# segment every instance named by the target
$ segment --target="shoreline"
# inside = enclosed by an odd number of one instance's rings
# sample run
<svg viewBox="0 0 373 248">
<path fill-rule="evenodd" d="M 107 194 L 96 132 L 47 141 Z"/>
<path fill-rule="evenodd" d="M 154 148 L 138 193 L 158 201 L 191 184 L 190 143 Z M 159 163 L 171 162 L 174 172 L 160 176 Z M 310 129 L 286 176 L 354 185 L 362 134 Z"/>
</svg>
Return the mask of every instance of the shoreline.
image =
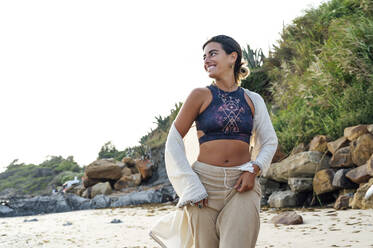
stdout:
<svg viewBox="0 0 373 248">
<path fill-rule="evenodd" d="M 100 247 L 104 246 L 113 247 L 160 247 L 149 235 L 149 229 L 157 219 L 177 208 L 172 204 L 148 204 L 139 206 L 130 206 L 121 208 L 89 210 L 82 210 L 67 212 L 38 215 L 0 218 L 0 242 L 4 248 L 25 247 L 49 247 L 53 248 L 64 247 Z M 293 209 L 263 209 L 260 213 L 261 223 L 260 230 L 256 247 L 300 247 L 304 248 L 319 247 L 373 247 L 373 209 L 363 210 L 359 209 L 337 210 L 331 208 Z M 270 219 L 277 214 L 288 210 L 292 210 L 302 216 L 304 223 L 299 225 L 277 225 L 270 223 Z M 122 221 L 119 223 L 109 223 L 115 219 Z"/>
</svg>

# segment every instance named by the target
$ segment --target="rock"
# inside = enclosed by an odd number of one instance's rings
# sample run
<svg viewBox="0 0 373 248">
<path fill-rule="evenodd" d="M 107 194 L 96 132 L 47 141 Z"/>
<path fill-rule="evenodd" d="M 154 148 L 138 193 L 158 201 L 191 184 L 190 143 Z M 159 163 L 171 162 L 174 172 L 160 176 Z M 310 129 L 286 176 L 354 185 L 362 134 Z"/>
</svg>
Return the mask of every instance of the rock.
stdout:
<svg viewBox="0 0 373 248">
<path fill-rule="evenodd" d="M 348 140 L 352 141 L 356 139 L 360 136 L 366 133 L 368 133 L 367 126 L 368 125 L 358 125 L 356 126 L 348 127 L 344 129 L 344 138 L 345 136 Z"/>
<path fill-rule="evenodd" d="M 359 187 L 354 195 L 353 199 L 351 202 L 350 206 L 354 209 L 372 209 L 373 207 L 373 197 L 371 197 L 368 199 L 364 199 L 366 192 L 373 183 L 373 178 L 371 178 L 368 182 L 363 184 Z"/>
<path fill-rule="evenodd" d="M 306 151 L 306 147 L 305 147 L 304 143 L 301 143 L 299 144 L 293 148 L 290 154 L 290 156 L 294 155 L 298 153 L 304 152 Z"/>
<path fill-rule="evenodd" d="M 345 137 L 344 136 L 334 141 L 330 142 L 327 143 L 328 150 L 333 154 L 339 149 L 341 148 L 349 145 L 349 140 Z"/>
<path fill-rule="evenodd" d="M 264 171 L 263 176 L 270 179 L 281 182 L 288 182 L 288 177 L 313 177 L 315 173 L 319 170 L 330 167 L 328 166 L 327 159 L 323 159 L 322 153 L 315 151 L 309 151 L 305 152 L 302 152 L 288 157 L 280 162 L 271 164 L 268 170 Z"/>
<path fill-rule="evenodd" d="M 296 214 L 296 212 L 292 211 L 287 211 L 273 217 L 270 221 L 274 224 L 279 224 L 292 225 L 303 224 L 303 219 L 301 215 Z"/>
<path fill-rule="evenodd" d="M 140 185 L 141 181 L 141 174 L 139 173 L 135 174 L 133 174 L 129 176 L 123 176 L 115 183 L 114 187 L 116 190 L 120 190 L 127 187 L 134 187 Z"/>
<path fill-rule="evenodd" d="M 351 150 L 351 154 L 353 163 L 357 165 L 363 165 L 370 157 L 373 153 L 373 135 L 369 133 L 370 134 L 364 134 L 359 137 L 350 144 Z"/>
<path fill-rule="evenodd" d="M 120 219 L 113 219 L 110 223 L 114 224 L 123 223 Z"/>
<path fill-rule="evenodd" d="M 120 161 L 122 162 L 128 167 L 135 167 L 136 163 L 135 160 L 129 157 L 125 157 Z"/>
<path fill-rule="evenodd" d="M 126 195 L 122 196 L 121 196 L 115 201 L 111 202 L 111 207 L 121 207 L 130 205 L 134 205 L 152 203 L 161 203 L 162 201 L 162 195 L 160 190 L 156 190 L 152 189 L 153 190 L 149 190 L 137 192 L 132 192 Z"/>
<path fill-rule="evenodd" d="M 371 124 L 367 126 L 368 133 L 369 131 L 372 135 L 373 133 L 373 124 Z"/>
<path fill-rule="evenodd" d="M 122 170 L 122 176 L 131 176 L 132 174 L 132 172 L 130 168 L 126 167 L 125 166 Z"/>
<path fill-rule="evenodd" d="M 337 188 L 332 185 L 333 180 L 334 176 L 334 171 L 331 169 L 325 169 L 317 172 L 313 180 L 313 188 L 314 192 L 318 195 L 329 192 L 335 191 Z"/>
<path fill-rule="evenodd" d="M 88 187 L 85 191 L 84 190 L 81 196 L 84 198 L 91 198 L 92 187 Z"/>
<path fill-rule="evenodd" d="M 327 151 L 327 137 L 324 135 L 316 135 L 311 141 L 309 145 L 309 150 L 312 151 L 318 151 L 322 153 L 325 153 L 323 152 Z"/>
<path fill-rule="evenodd" d="M 19 216 L 32 215 L 50 213 L 55 213 L 62 212 L 71 211 L 71 207 L 68 204 L 63 194 L 56 194 L 58 195 L 44 196 L 37 196 L 30 198 L 15 199 L 11 199 L 8 204 L 8 207 L 14 210 L 7 216 Z"/>
<path fill-rule="evenodd" d="M 121 176 L 121 167 L 117 165 L 117 163 L 112 160 L 106 159 L 99 159 L 88 165 L 85 171 L 86 175 L 91 179 L 111 179 L 116 180 L 120 178 Z"/>
<path fill-rule="evenodd" d="M 341 189 L 339 192 L 339 193 L 338 197 L 342 195 L 348 195 L 353 196 L 355 193 L 357 189 L 358 188 L 353 188 L 355 189 Z"/>
<path fill-rule="evenodd" d="M 103 195 L 107 195 L 112 193 L 112 189 L 109 182 L 104 182 L 106 183 L 99 183 L 93 186 L 92 185 L 91 198 L 93 198 L 98 195 L 103 194 Z"/>
<path fill-rule="evenodd" d="M 67 189 L 66 189 L 65 193 L 71 193 L 81 196 L 85 190 L 85 187 L 81 184 L 79 185 L 74 185 Z"/>
<path fill-rule="evenodd" d="M 333 179 L 332 184 L 334 187 L 346 189 L 357 188 L 358 186 L 358 185 L 354 183 L 349 179 L 346 177 L 346 173 L 347 173 L 351 170 L 349 169 L 339 169 L 335 174 Z"/>
<path fill-rule="evenodd" d="M 288 184 L 290 187 L 291 191 L 295 192 L 296 193 L 310 191 L 314 190 L 313 189 L 313 179 L 311 178 L 289 178 L 288 180 Z"/>
<path fill-rule="evenodd" d="M 352 197 L 353 196 L 347 195 L 340 195 L 337 199 L 334 205 L 334 209 L 339 210 L 344 210 L 349 208 L 349 202 Z"/>
<path fill-rule="evenodd" d="M 84 187 L 87 188 L 105 180 L 106 179 L 98 179 L 88 178 L 87 174 L 85 172 L 82 178 L 82 182 Z"/>
<path fill-rule="evenodd" d="M 2 217 L 11 216 L 14 211 L 14 210 L 6 206 L 2 205 L 0 205 L 0 217 Z"/>
<path fill-rule="evenodd" d="M 90 200 L 79 196 L 74 194 L 65 194 L 66 200 L 69 206 L 70 206 L 72 210 L 84 210 L 89 209 L 91 208 L 91 204 Z"/>
<path fill-rule="evenodd" d="M 141 175 L 141 180 L 146 180 L 152 176 L 152 172 L 153 164 L 151 161 L 146 159 L 147 160 L 139 160 L 136 162 L 136 166 Z"/>
<path fill-rule="evenodd" d="M 287 184 L 278 182 L 267 178 L 261 177 L 260 176 L 259 180 L 261 188 L 262 195 L 261 202 L 261 206 L 265 206 L 268 205 L 268 199 L 270 195 L 274 192 L 278 191 L 287 190 Z"/>
<path fill-rule="evenodd" d="M 25 219 L 24 222 L 38 222 L 38 219 L 36 218 L 32 218 L 34 219 Z"/>
<path fill-rule="evenodd" d="M 102 194 L 98 195 L 96 195 L 91 201 L 91 208 L 96 209 L 100 209 L 109 207 L 111 203 L 111 199 L 107 196 Z"/>
<path fill-rule="evenodd" d="M 348 146 L 349 147 L 344 147 L 337 150 L 333 155 L 330 161 L 330 167 L 337 168 L 347 168 L 352 167 L 354 166 L 352 160 L 351 154 L 350 151 L 350 147 Z"/>
<path fill-rule="evenodd" d="M 372 156 L 367 162 L 367 163 L 363 165 L 356 168 L 352 169 L 348 172 L 347 172 L 345 176 L 353 182 L 359 184 L 368 182 L 368 181 L 372 176 L 373 178 L 373 161 Z"/>
<path fill-rule="evenodd" d="M 272 207 L 278 208 L 289 207 L 296 207 L 300 203 L 298 198 L 298 194 L 293 192 L 289 190 L 285 191 L 279 191 L 272 193 L 270 197 L 269 198 L 268 202 L 271 208 Z"/>
<path fill-rule="evenodd" d="M 280 161 L 286 158 L 287 155 L 284 153 L 280 145 L 278 145 L 275 153 L 272 159 L 272 163 L 275 163 Z"/>
</svg>

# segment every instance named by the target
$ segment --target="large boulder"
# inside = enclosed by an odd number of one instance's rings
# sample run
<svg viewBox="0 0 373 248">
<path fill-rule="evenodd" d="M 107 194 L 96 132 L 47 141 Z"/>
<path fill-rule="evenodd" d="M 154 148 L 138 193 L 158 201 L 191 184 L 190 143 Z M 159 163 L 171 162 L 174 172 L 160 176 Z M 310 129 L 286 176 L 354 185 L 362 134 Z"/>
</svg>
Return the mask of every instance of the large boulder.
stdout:
<svg viewBox="0 0 373 248">
<path fill-rule="evenodd" d="M 274 224 L 281 224 L 290 225 L 303 224 L 303 219 L 301 215 L 296 214 L 296 212 L 294 211 L 288 211 L 283 213 L 282 213 L 273 217 L 270 221 Z"/>
<path fill-rule="evenodd" d="M 141 184 L 141 174 L 139 173 L 135 174 L 133 174 L 129 176 L 124 175 L 114 184 L 114 188 L 117 190 L 120 190 L 127 187 L 133 187 L 137 186 Z"/>
<path fill-rule="evenodd" d="M 362 183 L 366 183 L 372 176 L 373 178 L 373 155 L 365 164 L 356 168 L 352 169 L 348 172 L 346 173 L 346 177 L 350 179 L 353 182 L 358 184 Z"/>
<path fill-rule="evenodd" d="M 121 173 L 121 168 L 118 164 L 118 163 L 112 160 L 108 159 L 100 159 L 93 162 L 89 165 L 87 167 L 85 171 L 85 172 L 88 177 L 88 178 L 95 179 L 109 179 L 116 180 L 120 178 L 122 174 Z"/>
<path fill-rule="evenodd" d="M 339 169 L 335 174 L 333 178 L 332 184 L 334 187 L 346 189 L 357 188 L 358 186 L 358 185 L 354 183 L 349 179 L 346 176 L 346 174 L 351 170 L 349 169 Z"/>
<path fill-rule="evenodd" d="M 111 203 L 111 199 L 108 196 L 104 195 L 100 194 L 102 195 L 96 195 L 91 201 L 91 208 L 96 209 L 100 209 L 109 207 Z"/>
<path fill-rule="evenodd" d="M 353 163 L 357 165 L 363 165 L 370 157 L 373 153 L 373 135 L 369 133 L 370 134 L 364 134 L 359 137 L 350 144 L 351 150 L 351 154 Z"/>
<path fill-rule="evenodd" d="M 152 176 L 153 169 L 153 165 L 152 161 L 145 159 L 143 160 L 139 160 L 136 162 L 136 166 L 141 175 L 141 179 L 144 180 L 146 180 Z"/>
<path fill-rule="evenodd" d="M 268 170 L 263 173 L 263 176 L 270 179 L 281 182 L 288 182 L 288 177 L 313 177 L 316 172 L 322 169 L 329 168 L 328 160 L 324 158 L 322 153 L 317 151 L 308 151 L 306 152 L 301 152 L 291 156 L 285 159 L 280 162 L 271 164 Z"/>
<path fill-rule="evenodd" d="M 122 170 L 122 176 L 131 176 L 132 174 L 132 170 L 129 168 L 128 167 L 124 167 Z"/>
<path fill-rule="evenodd" d="M 345 137 L 344 136 L 334 141 L 330 142 L 327 143 L 328 150 L 333 154 L 339 149 L 341 148 L 349 145 L 349 140 Z"/>
<path fill-rule="evenodd" d="M 288 180 L 288 184 L 290 187 L 291 191 L 295 192 L 295 193 L 311 191 L 313 190 L 313 179 L 311 178 L 289 178 Z"/>
<path fill-rule="evenodd" d="M 345 136 L 348 140 L 352 141 L 356 139 L 360 136 L 366 133 L 368 133 L 367 125 L 358 125 L 356 126 L 348 127 L 344 129 L 344 138 Z"/>
<path fill-rule="evenodd" d="M 112 189 L 110 183 L 108 182 L 104 182 L 106 183 L 99 183 L 93 186 L 92 185 L 91 198 L 93 198 L 97 195 L 101 195 L 100 194 L 104 195 L 108 195 L 112 193 Z"/>
<path fill-rule="evenodd" d="M 337 199 L 334 205 L 334 208 L 337 210 L 344 210 L 349 208 L 349 205 L 350 199 L 353 197 L 349 195 L 340 195 Z"/>
<path fill-rule="evenodd" d="M 313 188 L 314 192 L 318 195 L 329 192 L 335 191 L 337 188 L 332 185 L 333 180 L 335 172 L 331 169 L 324 169 L 319 171 L 318 171 L 313 179 Z"/>
<path fill-rule="evenodd" d="M 349 146 L 338 149 L 335 153 L 334 153 L 330 161 L 330 167 L 339 168 L 347 168 L 352 167 L 354 166 L 351 155 L 350 148 Z"/>
<path fill-rule="evenodd" d="M 269 206 L 272 207 L 278 208 L 291 207 L 295 207 L 299 205 L 301 203 L 300 194 L 295 193 L 289 190 L 285 191 L 280 191 L 272 193 L 268 200 Z"/>
<path fill-rule="evenodd" d="M 311 141 L 309 145 L 309 150 L 312 151 L 318 151 L 322 153 L 325 153 L 323 152 L 327 151 L 327 137 L 324 135 L 316 135 Z"/>
<path fill-rule="evenodd" d="M 350 204 L 353 209 L 372 209 L 373 207 L 373 197 L 368 198 L 370 199 L 365 199 L 364 197 L 367 191 L 373 183 L 373 178 L 371 178 L 368 182 L 361 185 L 358 189 L 354 195 L 353 199 Z"/>
</svg>

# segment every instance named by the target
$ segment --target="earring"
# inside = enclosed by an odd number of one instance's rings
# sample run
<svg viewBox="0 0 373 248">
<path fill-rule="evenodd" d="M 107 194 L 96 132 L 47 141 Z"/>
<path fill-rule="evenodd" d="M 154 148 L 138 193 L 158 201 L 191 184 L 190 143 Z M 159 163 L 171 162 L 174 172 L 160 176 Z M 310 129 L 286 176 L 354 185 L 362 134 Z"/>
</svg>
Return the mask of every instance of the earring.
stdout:
<svg viewBox="0 0 373 248">
<path fill-rule="evenodd" d="M 230 67 L 233 68 L 233 64 L 231 64 Z"/>
</svg>

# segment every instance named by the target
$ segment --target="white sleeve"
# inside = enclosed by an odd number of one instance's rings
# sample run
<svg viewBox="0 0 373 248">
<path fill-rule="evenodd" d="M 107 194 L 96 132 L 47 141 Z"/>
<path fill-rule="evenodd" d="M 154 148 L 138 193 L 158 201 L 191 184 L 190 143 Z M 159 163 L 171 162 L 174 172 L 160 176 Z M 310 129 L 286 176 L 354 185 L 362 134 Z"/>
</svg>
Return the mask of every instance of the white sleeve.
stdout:
<svg viewBox="0 0 373 248">
<path fill-rule="evenodd" d="M 256 99 L 254 99 L 255 112 L 253 129 L 254 141 L 254 147 L 253 151 L 254 158 L 253 163 L 256 164 L 260 167 L 262 173 L 268 169 L 271 163 L 273 157 L 276 151 L 278 144 L 278 139 L 274 129 L 268 112 L 264 101 L 262 97 L 257 93 L 251 92 L 251 96 Z"/>
</svg>

